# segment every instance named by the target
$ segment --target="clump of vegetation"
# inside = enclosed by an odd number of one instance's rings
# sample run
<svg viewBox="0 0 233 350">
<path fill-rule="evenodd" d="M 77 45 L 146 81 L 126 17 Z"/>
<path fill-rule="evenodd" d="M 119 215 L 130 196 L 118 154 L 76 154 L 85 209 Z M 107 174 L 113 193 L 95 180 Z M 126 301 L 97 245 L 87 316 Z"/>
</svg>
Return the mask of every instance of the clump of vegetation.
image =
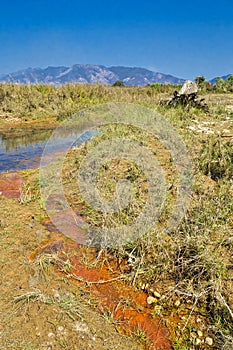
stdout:
<svg viewBox="0 0 233 350">
<path fill-rule="evenodd" d="M 117 87 L 121 87 L 125 86 L 124 82 L 123 82 L 119 80 L 118 79 L 115 83 L 114 82 L 112 86 Z"/>
<path fill-rule="evenodd" d="M 218 92 L 233 92 L 233 75 L 231 75 L 227 77 L 226 80 L 224 80 L 220 77 L 217 77 L 215 87 Z"/>
<path fill-rule="evenodd" d="M 60 120 L 64 119 L 81 110 L 99 104 L 109 102 L 134 102 L 151 105 L 156 103 L 159 99 L 159 92 L 149 87 L 124 87 L 124 89 L 114 89 L 110 86 L 97 85 L 68 84 L 58 87 L 47 85 L 27 85 L 5 84 L 0 84 L 0 123 L 7 120 L 28 121 L 34 119 L 39 120 L 45 118 L 56 118 Z M 116 86 L 122 87 L 118 82 Z"/>
</svg>

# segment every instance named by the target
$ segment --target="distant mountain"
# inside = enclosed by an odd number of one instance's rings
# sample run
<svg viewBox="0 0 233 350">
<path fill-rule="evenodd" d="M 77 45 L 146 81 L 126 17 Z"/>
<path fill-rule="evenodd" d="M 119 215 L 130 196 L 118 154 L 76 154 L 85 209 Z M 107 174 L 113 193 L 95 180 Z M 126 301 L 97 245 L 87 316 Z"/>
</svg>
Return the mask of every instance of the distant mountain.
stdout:
<svg viewBox="0 0 233 350">
<path fill-rule="evenodd" d="M 221 76 L 222 79 L 225 80 L 230 76 L 233 74 L 229 74 L 225 76 Z M 215 79 L 210 80 L 210 83 L 215 84 L 217 79 L 217 77 L 213 78 Z"/>
<path fill-rule="evenodd" d="M 58 67 L 48 67 L 44 69 L 40 68 L 29 68 L 5 75 L 0 75 L 0 82 L 6 82 L 28 84 L 33 84 L 37 83 L 46 84 L 50 84 L 58 86 L 63 84 L 76 82 L 79 83 L 85 83 L 92 84 L 97 83 L 101 84 L 112 85 L 115 81 L 119 80 L 123 81 L 125 85 L 132 86 L 142 86 L 153 83 L 174 84 L 183 84 L 185 80 L 170 75 L 152 71 L 144 68 L 134 67 L 106 67 L 102 65 L 76 64 L 71 67 L 60 66 Z"/>
</svg>

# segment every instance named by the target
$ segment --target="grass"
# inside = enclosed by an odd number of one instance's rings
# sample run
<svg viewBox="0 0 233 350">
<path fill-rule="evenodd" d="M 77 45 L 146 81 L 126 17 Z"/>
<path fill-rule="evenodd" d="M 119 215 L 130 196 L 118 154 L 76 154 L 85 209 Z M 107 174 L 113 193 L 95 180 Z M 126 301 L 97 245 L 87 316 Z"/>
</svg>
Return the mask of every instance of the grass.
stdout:
<svg viewBox="0 0 233 350">
<path fill-rule="evenodd" d="M 110 101 L 117 101 L 138 103 L 152 108 L 165 115 L 183 138 L 191 155 L 194 168 L 194 181 L 190 205 L 184 218 L 177 228 L 169 233 L 164 231 L 165 223 L 171 212 L 176 194 L 177 182 L 176 168 L 170 160 L 169 152 L 163 148 L 160 143 L 149 135 L 133 128 L 127 128 L 123 125 L 103 127 L 101 134 L 69 154 L 65 162 L 63 172 L 63 181 L 66 195 L 73 207 L 83 204 L 83 213 L 91 224 L 100 228 L 104 225 L 115 228 L 120 224 L 127 224 L 134 221 L 141 211 L 147 199 L 148 186 L 146 177 L 134 163 L 123 160 L 108 161 L 98 174 L 98 189 L 105 200 L 110 201 L 114 199 L 117 182 L 126 178 L 133 183 L 133 201 L 121 212 L 105 216 L 85 203 L 78 189 L 76 182 L 78 169 L 82 161 L 91 149 L 95 148 L 99 142 L 120 136 L 133 139 L 152 150 L 163 168 L 168 186 L 167 197 L 158 227 L 153 227 L 148 234 L 117 250 L 109 249 L 108 253 L 125 260 L 130 268 L 126 279 L 140 290 L 142 285 L 148 285 L 147 290 L 156 287 L 165 298 L 158 304 L 162 307 L 161 315 L 168 308 L 173 309 L 175 300 L 179 298 L 181 304 L 177 309 L 177 313 L 190 304 L 188 314 L 174 348 L 186 350 L 190 344 L 186 337 L 189 332 L 190 323 L 194 325 L 198 315 L 204 316 L 208 333 L 213 337 L 216 349 L 230 347 L 233 342 L 233 282 L 233 234 L 233 150 L 232 139 L 220 137 L 226 128 L 233 134 L 233 113 L 225 107 L 232 104 L 233 96 L 228 94 L 204 93 L 210 108 L 210 115 L 191 107 L 188 111 L 180 106 L 176 109 L 159 106 L 158 102 L 172 94 L 172 87 L 111 87 L 96 85 L 68 85 L 57 88 L 50 86 L 25 86 L 5 84 L 0 86 L 0 114 L 4 124 L 10 116 L 16 116 L 21 120 L 54 117 L 60 120 L 83 108 Z M 71 270 L 68 258 L 66 264 L 55 256 L 43 255 L 38 262 L 42 274 L 46 277 L 49 264 L 57 263 L 66 274 Z M 30 186 L 26 185 L 22 194 L 21 204 L 28 205 L 33 201 L 39 200 L 38 181 L 33 173 L 34 179 Z M 73 317 L 77 306 L 69 297 L 59 305 Z M 19 301 L 37 301 L 40 295 L 35 293 L 19 296 Z M 144 341 L 144 334 L 140 333 L 134 335 Z M 205 130 L 206 125 L 211 130 L 211 135 Z"/>
<path fill-rule="evenodd" d="M 70 116 L 74 113 L 82 109 L 95 105 L 111 101 L 151 103 L 159 99 L 160 95 L 171 91 L 174 87 L 170 86 L 158 88 L 146 87 L 147 88 L 135 87 L 126 87 L 122 88 L 98 85 L 69 84 L 59 87 L 55 87 L 48 85 L 28 85 L 24 86 L 15 84 L 0 84 L 0 121 L 22 121 L 37 120 L 54 117 L 61 120 Z"/>
</svg>

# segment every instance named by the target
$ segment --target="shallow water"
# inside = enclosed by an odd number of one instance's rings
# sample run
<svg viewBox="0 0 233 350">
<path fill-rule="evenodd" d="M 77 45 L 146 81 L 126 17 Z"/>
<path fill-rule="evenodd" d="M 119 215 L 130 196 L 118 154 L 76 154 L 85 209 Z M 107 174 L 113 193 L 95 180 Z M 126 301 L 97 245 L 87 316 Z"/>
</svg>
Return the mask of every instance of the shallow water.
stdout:
<svg viewBox="0 0 233 350">
<path fill-rule="evenodd" d="M 30 169 L 39 167 L 41 163 L 41 157 L 48 140 L 52 136 L 52 131 L 40 131 L 40 132 L 18 136 L 14 136 L 5 138 L 0 137 L 0 173 Z M 81 134 L 75 133 L 71 130 L 64 129 L 59 135 L 52 138 L 52 142 L 49 149 L 51 156 L 48 161 L 54 160 L 58 156 L 60 152 L 68 147 L 75 136 L 75 143 L 71 146 L 76 146 L 91 138 L 96 132 L 94 131 L 87 131 Z"/>
</svg>

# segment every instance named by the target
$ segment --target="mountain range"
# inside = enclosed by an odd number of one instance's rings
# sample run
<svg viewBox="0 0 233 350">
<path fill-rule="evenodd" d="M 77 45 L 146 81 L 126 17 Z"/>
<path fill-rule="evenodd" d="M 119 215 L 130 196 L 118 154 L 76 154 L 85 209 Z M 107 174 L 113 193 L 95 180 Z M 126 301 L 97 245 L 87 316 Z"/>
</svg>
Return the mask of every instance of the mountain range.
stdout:
<svg viewBox="0 0 233 350">
<path fill-rule="evenodd" d="M 69 83 L 74 83 L 93 84 L 97 83 L 101 84 L 110 85 L 114 84 L 118 80 L 122 81 L 127 86 L 143 86 L 154 83 L 167 84 L 183 84 L 186 80 L 171 75 L 153 71 L 139 67 L 133 67 L 117 66 L 107 67 L 102 65 L 80 64 L 76 64 L 70 67 L 62 66 L 50 66 L 46 68 L 30 68 L 7 74 L 0 75 L 0 82 L 4 83 L 8 82 L 13 83 L 30 84 L 34 84 L 38 83 L 43 84 L 49 84 L 57 86 Z M 210 83 L 215 84 L 217 79 L 215 78 L 209 81 Z M 224 76 L 222 78 L 224 81 L 231 74 Z"/>
<path fill-rule="evenodd" d="M 126 86 L 143 86 L 154 83 L 171 84 L 183 84 L 185 80 L 171 75 L 152 71 L 144 68 L 136 67 L 126 67 L 120 66 L 106 67 L 102 65 L 80 64 L 76 64 L 70 67 L 61 66 L 57 67 L 37 68 L 29 68 L 12 73 L 3 75 L 0 75 L 0 82 L 6 82 L 28 84 L 33 84 L 37 83 L 44 84 L 51 84 L 57 86 L 68 83 L 84 83 L 93 84 L 97 83 L 102 84 L 111 85 L 118 80 L 122 81 Z"/>
</svg>

